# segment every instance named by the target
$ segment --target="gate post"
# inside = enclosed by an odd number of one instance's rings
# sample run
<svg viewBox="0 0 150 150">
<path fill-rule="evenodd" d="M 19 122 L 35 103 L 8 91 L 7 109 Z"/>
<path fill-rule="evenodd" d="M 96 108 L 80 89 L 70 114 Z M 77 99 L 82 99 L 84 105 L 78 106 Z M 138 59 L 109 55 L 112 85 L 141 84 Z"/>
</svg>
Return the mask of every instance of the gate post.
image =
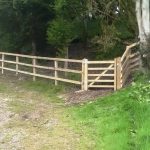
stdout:
<svg viewBox="0 0 150 150">
<path fill-rule="evenodd" d="M 121 57 L 117 57 L 119 58 L 115 58 L 115 88 L 113 89 L 118 90 L 122 88 L 122 76 L 121 63 Z"/>
<path fill-rule="evenodd" d="M 82 64 L 82 90 L 87 91 L 88 89 L 88 59 L 83 59 Z"/>
</svg>

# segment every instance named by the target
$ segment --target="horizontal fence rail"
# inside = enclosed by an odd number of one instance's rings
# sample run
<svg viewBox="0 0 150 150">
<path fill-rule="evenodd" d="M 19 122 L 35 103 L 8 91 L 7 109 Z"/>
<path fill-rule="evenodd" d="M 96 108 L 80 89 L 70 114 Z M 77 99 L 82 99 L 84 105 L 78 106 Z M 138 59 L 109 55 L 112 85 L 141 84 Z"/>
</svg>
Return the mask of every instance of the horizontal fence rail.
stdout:
<svg viewBox="0 0 150 150">
<path fill-rule="evenodd" d="M 1 62 L 1 66 L 2 74 L 4 74 L 4 70 L 16 72 L 16 74 L 20 73 L 33 76 L 33 80 L 35 81 L 36 77 L 40 77 L 42 78 L 55 80 L 55 85 L 57 85 L 57 81 L 59 81 L 71 83 L 79 85 L 81 85 L 81 80 L 78 81 L 76 80 L 59 77 L 58 74 L 60 72 L 65 72 L 79 74 L 81 77 L 82 75 L 82 70 L 78 70 L 59 67 L 59 62 L 69 63 L 73 63 L 82 64 L 82 60 L 77 60 L 53 58 L 44 57 L 34 56 L 22 55 L 18 54 L 6 53 L 0 52 L 1 57 L 0 62 Z M 38 63 L 38 60 L 52 61 L 52 65 L 50 66 L 45 65 L 45 66 Z M 48 70 L 50 74 L 46 73 L 42 74 L 37 72 L 38 69 Z M 26 58 L 30 59 L 30 63 L 26 62 L 21 62 L 20 58 Z M 11 58 L 6 57 L 9 56 L 15 57 L 11 60 L 7 60 Z M 25 72 L 23 68 L 23 67 L 28 67 L 28 70 L 27 68 Z M 14 65 L 16 66 L 11 66 L 9 65 Z"/>
<path fill-rule="evenodd" d="M 135 43 L 127 47 L 126 50 L 123 55 L 122 57 L 115 58 L 114 60 L 102 61 L 90 61 L 86 59 L 80 60 L 72 59 L 54 58 L 35 56 L 26 55 L 9 53 L 4 52 L 0 52 L 0 65 L 1 73 L 4 74 L 5 70 L 15 72 L 17 76 L 19 73 L 22 74 L 29 75 L 33 77 L 33 81 L 35 81 L 37 76 L 38 77 L 53 80 L 57 86 L 59 81 L 63 82 L 70 83 L 81 86 L 81 90 L 85 91 L 89 89 L 89 88 L 93 88 L 98 89 L 96 88 L 107 89 L 112 89 L 116 90 L 121 88 L 125 86 L 128 79 L 132 72 L 139 68 L 141 64 L 141 60 L 139 52 L 132 52 L 132 48 L 138 45 L 140 43 Z"/>
</svg>

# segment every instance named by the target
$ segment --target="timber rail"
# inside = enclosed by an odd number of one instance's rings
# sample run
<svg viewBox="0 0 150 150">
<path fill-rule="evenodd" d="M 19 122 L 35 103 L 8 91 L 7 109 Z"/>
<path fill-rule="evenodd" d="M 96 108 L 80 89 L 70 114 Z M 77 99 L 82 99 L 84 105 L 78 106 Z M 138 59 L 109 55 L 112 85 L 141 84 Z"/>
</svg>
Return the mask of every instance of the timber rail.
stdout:
<svg viewBox="0 0 150 150">
<path fill-rule="evenodd" d="M 80 60 L 70 59 L 54 58 L 35 56 L 26 55 L 9 53 L 4 52 L 0 52 L 0 65 L 1 73 L 4 74 L 5 70 L 15 72 L 17 76 L 19 73 L 29 75 L 33 77 L 33 81 L 35 81 L 37 77 L 54 80 L 56 86 L 57 85 L 59 81 L 64 82 L 70 83 L 81 86 L 81 90 L 85 91 L 89 89 L 89 88 L 93 88 L 112 89 L 117 90 L 125 86 L 126 83 L 129 77 L 132 73 L 134 71 L 140 68 L 141 62 L 141 60 L 139 52 L 132 52 L 132 48 L 138 45 L 140 43 L 135 43 L 127 47 L 126 50 L 123 55 L 122 57 L 115 58 L 114 60 L 102 61 L 90 61 L 86 59 Z M 68 66 L 68 68 L 66 68 L 61 64 L 66 64 L 64 63 L 73 64 L 78 67 L 72 67 L 72 65 Z M 73 75 L 76 77 L 69 78 L 67 75 L 62 76 L 62 73 Z M 42 63 L 45 62 L 47 63 Z"/>
</svg>

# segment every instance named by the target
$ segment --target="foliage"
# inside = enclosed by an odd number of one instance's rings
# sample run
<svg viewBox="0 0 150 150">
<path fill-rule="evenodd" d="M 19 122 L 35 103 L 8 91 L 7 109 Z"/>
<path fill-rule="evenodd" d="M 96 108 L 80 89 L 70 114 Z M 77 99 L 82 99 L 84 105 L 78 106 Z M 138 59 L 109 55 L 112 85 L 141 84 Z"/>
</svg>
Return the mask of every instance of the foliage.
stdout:
<svg viewBox="0 0 150 150">
<path fill-rule="evenodd" d="M 51 44 L 55 46 L 61 51 L 58 51 L 62 54 L 65 50 L 66 46 L 68 48 L 69 45 L 74 38 L 75 40 L 75 33 L 72 31 L 74 31 L 73 27 L 74 29 L 73 23 L 68 22 L 68 21 L 61 18 L 55 20 L 51 23 L 50 24 L 47 32 L 48 36 L 48 40 Z"/>
<path fill-rule="evenodd" d="M 98 21 L 94 19 L 90 19 L 87 12 L 87 2 L 85 1 L 82 2 L 78 0 L 77 1 L 71 0 L 62 1 L 64 0 L 56 0 L 55 3 L 54 8 L 56 16 L 55 20 L 49 25 L 48 32 L 48 40 L 50 44 L 52 44 L 59 49 L 61 49 L 64 51 L 69 48 L 67 47 L 76 39 L 80 39 L 83 43 L 87 44 L 89 38 L 99 33 L 99 23 Z"/>
<path fill-rule="evenodd" d="M 98 59 L 109 59 L 120 55 L 123 51 L 126 44 L 134 40 L 137 33 L 137 26 L 135 14 L 134 9 L 134 2 L 129 0 L 125 1 L 121 0 L 112 0 L 114 1 L 106 0 L 89 0 L 85 1 L 77 0 L 50 0 L 12 0 L 14 1 L 9 0 L 4 3 L 4 1 L 0 0 L 0 19 L 2 20 L 0 23 L 0 41 L 1 49 L 5 49 L 11 51 L 17 50 L 24 53 L 38 53 L 42 54 L 49 51 L 51 49 L 51 51 L 55 51 L 56 49 L 51 48 L 51 45 L 59 50 L 59 54 L 64 56 L 68 50 L 70 45 L 77 42 L 82 43 L 85 54 L 83 57 L 89 56 L 89 58 Z M 93 54 L 86 55 L 90 49 Z"/>
<path fill-rule="evenodd" d="M 145 84 L 140 83 L 136 84 L 138 83 L 133 83 L 133 90 L 131 94 L 130 92 L 130 97 L 135 100 L 141 103 L 146 102 L 150 102 L 150 82 L 146 83 L 148 84 L 144 83 Z"/>
<path fill-rule="evenodd" d="M 137 31 L 136 22 L 136 18 L 134 14 L 134 11 L 132 7 L 127 7 L 126 3 L 127 4 L 130 3 L 130 6 L 134 6 L 134 3 L 131 1 L 127 2 L 121 1 L 95 1 L 96 5 L 93 6 L 93 10 L 94 10 L 98 13 L 93 14 L 93 17 L 99 18 L 101 21 L 100 26 L 101 30 L 101 34 L 99 34 L 93 37 L 91 41 L 92 47 L 96 48 L 97 53 L 95 54 L 97 59 L 107 59 L 116 57 L 123 53 L 124 48 L 127 43 L 131 42 L 135 37 Z"/>
<path fill-rule="evenodd" d="M 3 49 L 7 48 L 6 44 L 8 44 L 8 49 L 13 50 L 20 49 L 18 50 L 25 49 L 28 51 L 26 52 L 33 50 L 33 42 L 35 46 L 35 50 L 37 50 L 44 49 L 46 44 L 46 38 L 47 22 L 51 20 L 54 16 L 53 11 L 48 5 L 53 4 L 53 1 L 49 2 L 48 0 L 21 0 L 15 0 L 13 4 L 12 5 L 12 1 L 7 3 L 6 2 L 6 6 L 1 8 L 0 13 L 0 19 L 3 20 L 0 24 L 1 34 L 3 37 L 0 41 L 3 43 L 5 40 L 9 42 L 4 42 L 4 45 L 2 43 L 1 47 Z"/>
</svg>

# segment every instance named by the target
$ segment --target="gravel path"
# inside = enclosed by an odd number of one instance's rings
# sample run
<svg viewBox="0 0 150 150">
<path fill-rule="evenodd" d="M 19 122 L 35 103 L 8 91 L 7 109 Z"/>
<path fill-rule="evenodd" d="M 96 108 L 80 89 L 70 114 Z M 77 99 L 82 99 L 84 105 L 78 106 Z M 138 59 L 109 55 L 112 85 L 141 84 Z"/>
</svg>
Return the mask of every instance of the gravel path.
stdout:
<svg viewBox="0 0 150 150">
<path fill-rule="evenodd" d="M 20 144 L 20 140 L 24 138 L 26 136 L 27 136 L 25 132 L 20 128 L 21 129 L 17 128 L 11 128 L 7 127 L 11 121 L 12 119 L 16 117 L 16 114 L 10 111 L 10 108 L 8 104 L 12 101 L 12 97 L 11 99 L 10 97 L 5 95 L 6 94 L 0 94 L 0 149 L 3 150 L 18 150 L 23 148 Z"/>
<path fill-rule="evenodd" d="M 0 76 L 0 150 L 62 150 L 60 149 L 69 150 L 73 150 L 80 149 L 78 146 L 80 142 L 79 134 L 74 133 L 68 123 L 65 119 L 65 109 L 64 104 L 52 102 L 48 102 L 52 100 L 46 98 L 45 96 L 38 92 L 25 89 L 20 86 L 20 79 L 16 78 L 10 78 L 10 76 Z"/>
</svg>

